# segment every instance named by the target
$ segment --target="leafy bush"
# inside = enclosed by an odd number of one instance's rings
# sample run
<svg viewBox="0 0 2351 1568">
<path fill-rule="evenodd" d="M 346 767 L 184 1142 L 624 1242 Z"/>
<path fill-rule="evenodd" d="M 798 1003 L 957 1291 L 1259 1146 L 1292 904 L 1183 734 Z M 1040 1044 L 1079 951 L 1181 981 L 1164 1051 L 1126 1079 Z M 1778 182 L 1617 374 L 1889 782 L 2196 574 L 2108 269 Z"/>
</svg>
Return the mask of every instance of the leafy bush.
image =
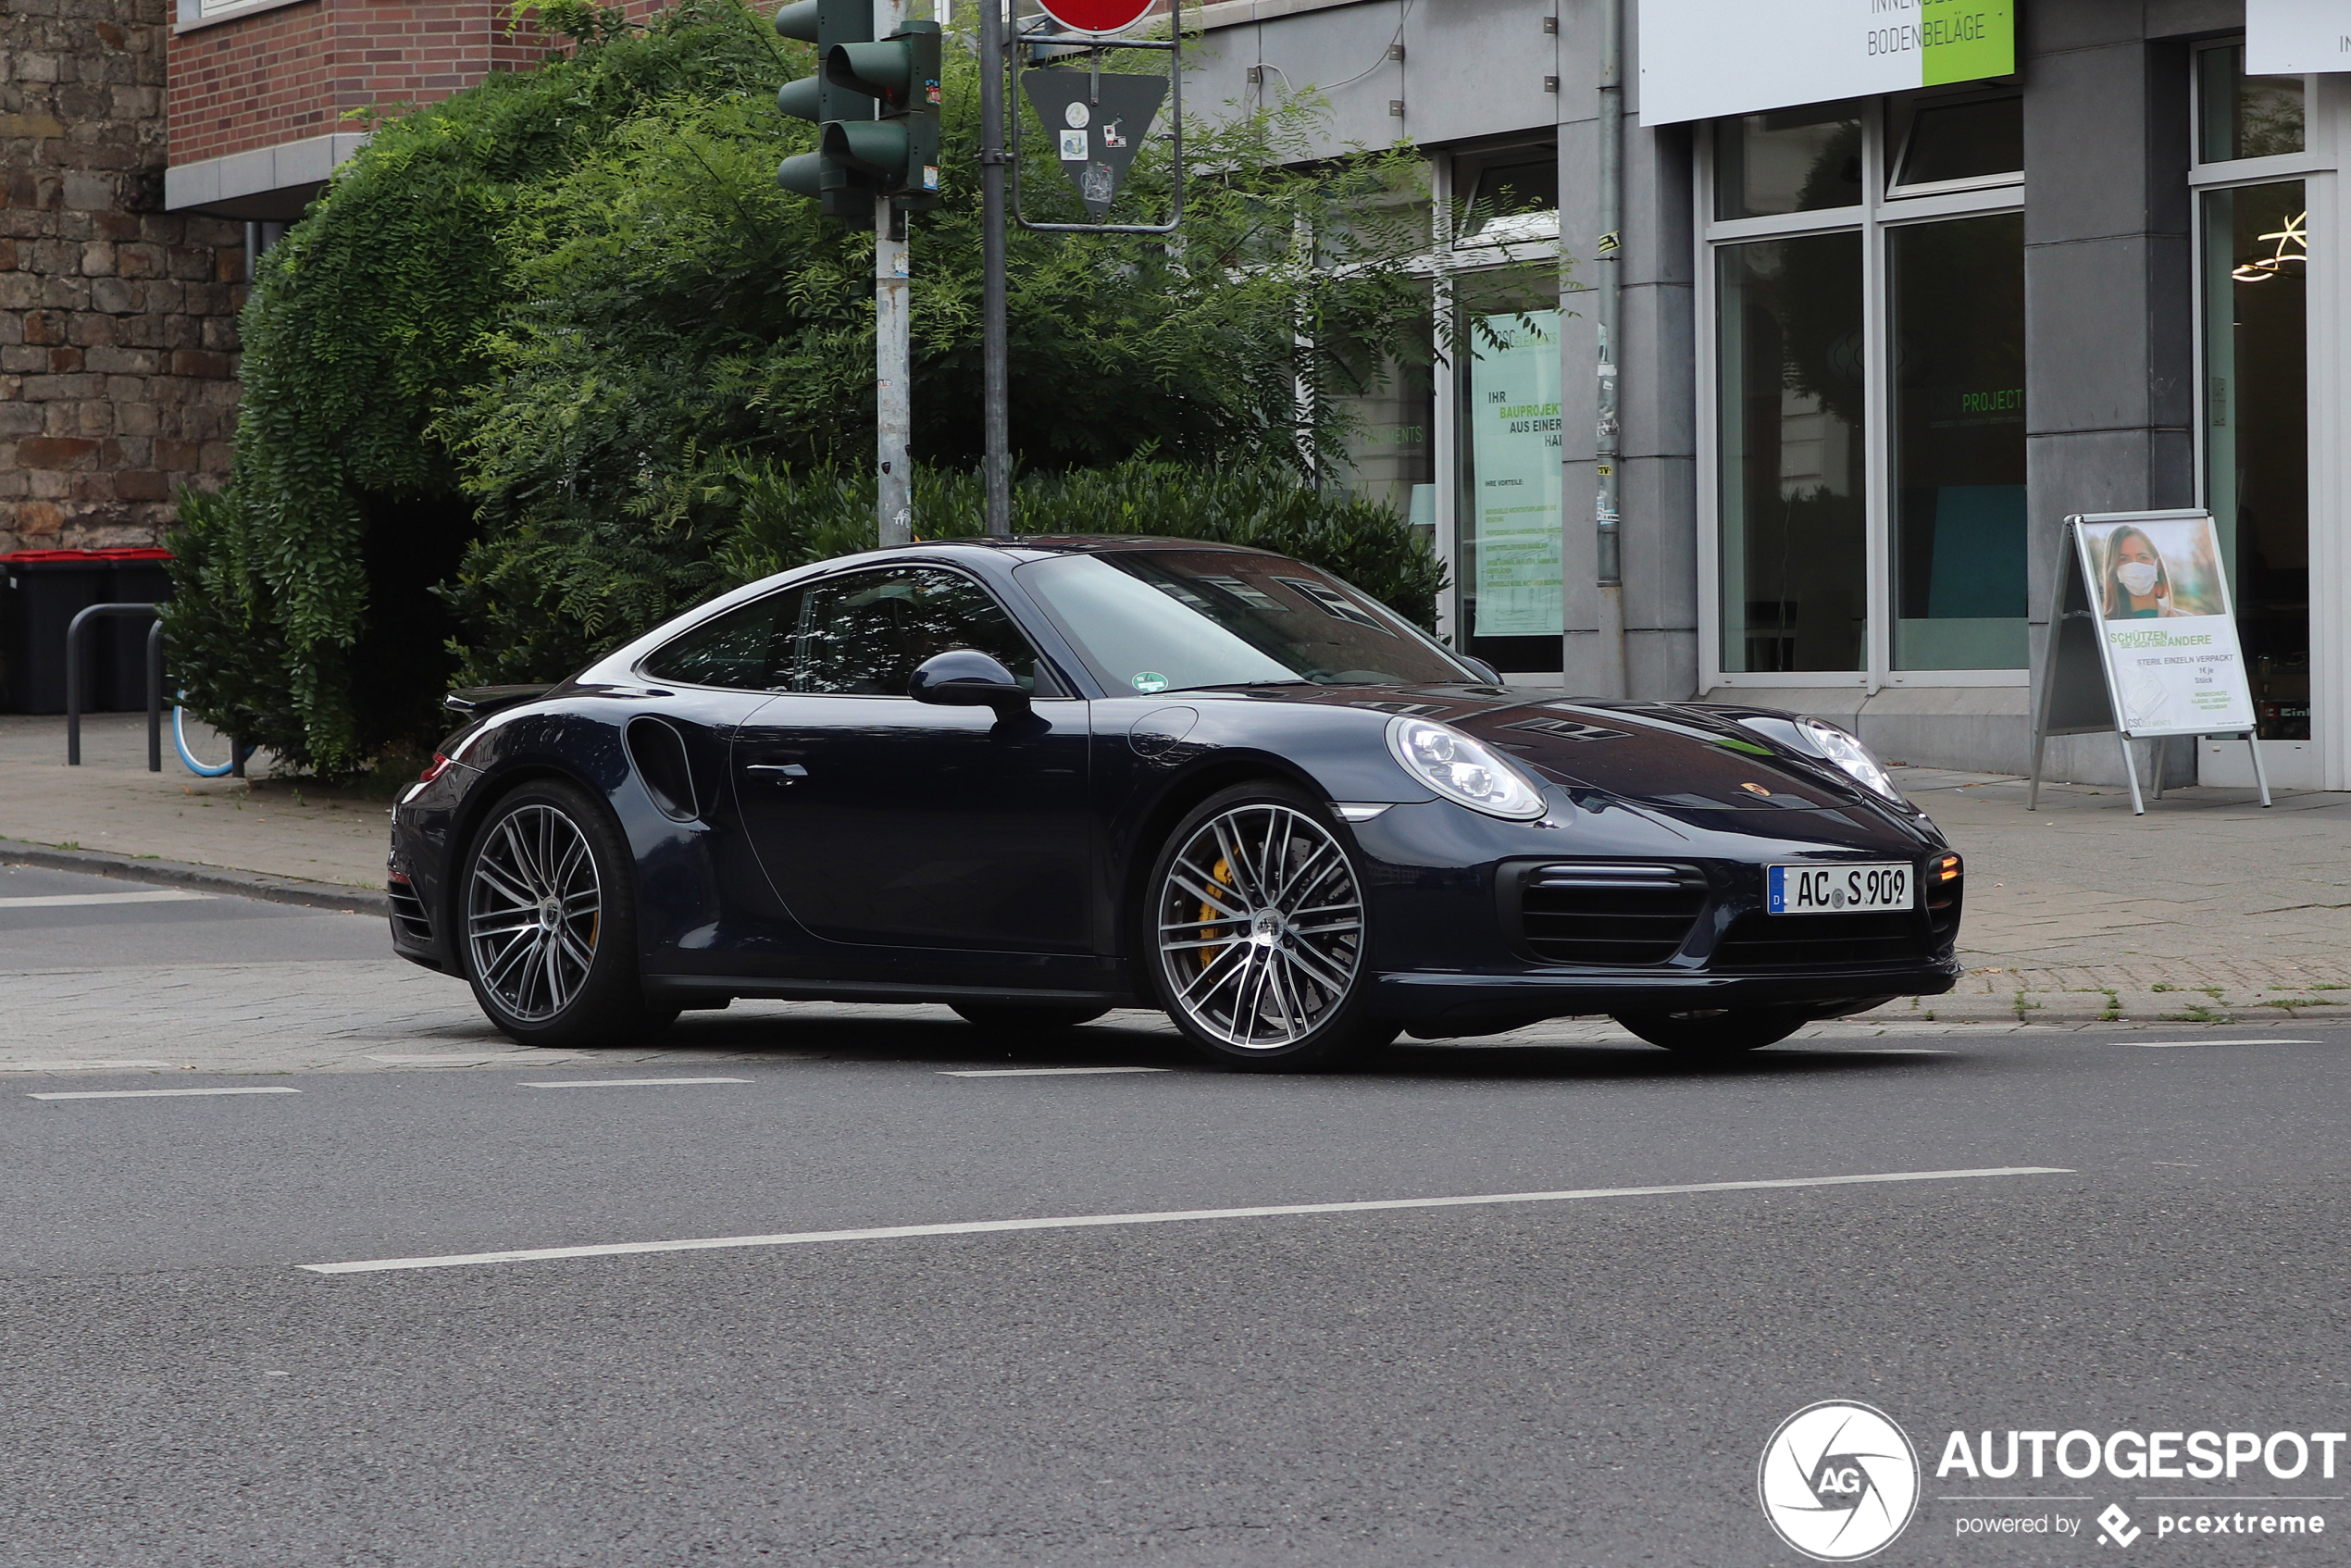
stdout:
<svg viewBox="0 0 2351 1568">
<path fill-rule="evenodd" d="M 182 508 L 180 591 L 170 631 L 193 708 L 266 741 L 296 765 L 347 772 L 381 746 L 428 731 L 448 678 L 547 677 L 781 554 L 870 536 L 871 479 L 873 440 L 873 238 L 774 186 L 777 160 L 811 143 L 815 128 L 777 114 L 773 92 L 813 62 L 740 0 L 684 0 L 642 29 L 574 0 L 538 12 L 577 49 L 387 122 L 265 262 L 245 317 L 245 396 L 234 477 L 221 496 Z M 1341 451 L 1351 398 L 1378 387 L 1399 345 L 1428 343 L 1428 286 L 1411 265 L 1427 242 L 1419 158 L 1402 147 L 1324 165 L 1303 162 L 1318 108 L 1298 102 L 1187 131 L 1190 178 L 1179 238 L 1012 234 L 1012 401 L 1028 516 L 1121 517 L 1152 531 L 1287 540 L 1373 589 L 1435 567 L 1374 554 L 1410 544 L 1400 524 L 1320 496 L 1317 454 Z M 981 447 L 976 63 L 949 43 L 942 208 L 912 223 L 914 450 L 925 465 L 916 529 L 977 516 L 967 477 Z M 1124 201 L 1156 211 L 1174 176 L 1163 140 L 1142 146 Z M 1072 205 L 1047 137 L 1032 137 L 1028 191 L 1043 206 Z"/>
<path fill-rule="evenodd" d="M 483 683 L 551 679 L 712 594 L 793 566 L 876 546 L 876 482 L 871 471 L 777 467 L 712 476 L 712 506 L 736 519 L 705 554 L 687 554 L 675 535 L 652 547 L 625 521 L 569 529 L 543 523 L 504 533 L 474 550 L 451 594 L 464 621 L 495 629 L 473 647 L 461 678 Z M 1390 507 L 1313 489 L 1287 467 L 1263 460 L 1212 468 L 1137 456 L 1110 468 L 1029 472 L 1014 486 L 1013 524 L 1015 534 L 1147 534 L 1251 545 L 1306 560 L 1346 579 L 1424 627 L 1432 628 L 1445 569 Z M 967 537 L 982 532 L 983 492 L 976 472 L 917 467 L 914 506 L 927 538 Z"/>
</svg>

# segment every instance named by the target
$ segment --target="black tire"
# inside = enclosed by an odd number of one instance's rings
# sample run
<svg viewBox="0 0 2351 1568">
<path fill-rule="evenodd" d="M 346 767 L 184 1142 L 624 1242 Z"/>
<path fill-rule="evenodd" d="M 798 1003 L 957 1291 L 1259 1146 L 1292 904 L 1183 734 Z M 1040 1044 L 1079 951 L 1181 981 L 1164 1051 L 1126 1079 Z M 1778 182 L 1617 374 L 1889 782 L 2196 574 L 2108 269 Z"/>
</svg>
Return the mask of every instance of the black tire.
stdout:
<svg viewBox="0 0 2351 1568">
<path fill-rule="evenodd" d="M 1810 1019 L 1803 1009 L 1736 1008 L 1614 1014 L 1616 1022 L 1644 1040 L 1676 1052 L 1700 1058 L 1724 1058 L 1758 1050 L 1785 1039 Z"/>
<path fill-rule="evenodd" d="M 1370 962 L 1370 912 L 1356 852 L 1324 803 L 1285 782 L 1267 780 L 1228 788 L 1193 808 L 1163 843 L 1144 887 L 1135 926 L 1134 963 L 1180 1033 L 1204 1058 L 1231 1069 L 1277 1071 L 1317 1070 L 1352 1061 L 1395 1039 L 1399 1025 L 1376 1014 L 1376 977 Z"/>
<path fill-rule="evenodd" d="M 1105 1006 L 1061 1006 L 1043 1004 L 953 1003 L 952 1010 L 973 1025 L 986 1030 L 1031 1034 L 1064 1030 L 1088 1024 L 1106 1014 L 1111 1010 Z"/>
<path fill-rule="evenodd" d="M 540 779 L 519 786 L 494 804 L 466 849 L 456 884 L 453 946 L 481 1010 L 496 1027 L 522 1045 L 570 1049 L 649 1044 L 674 1022 L 678 1011 L 646 1004 L 636 958 L 634 861 L 610 813 L 586 791 L 564 780 Z"/>
</svg>

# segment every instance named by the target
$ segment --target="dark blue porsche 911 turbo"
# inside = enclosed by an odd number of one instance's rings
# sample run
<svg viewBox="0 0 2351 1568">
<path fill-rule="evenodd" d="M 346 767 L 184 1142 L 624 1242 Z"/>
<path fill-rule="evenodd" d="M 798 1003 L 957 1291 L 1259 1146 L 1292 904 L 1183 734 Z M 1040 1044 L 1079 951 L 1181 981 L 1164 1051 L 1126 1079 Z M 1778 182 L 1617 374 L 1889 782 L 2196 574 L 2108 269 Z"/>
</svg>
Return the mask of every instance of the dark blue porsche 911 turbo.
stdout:
<svg viewBox="0 0 2351 1568">
<path fill-rule="evenodd" d="M 1332 1063 L 1395 1039 L 1492 1034 L 1551 1016 L 1608 1014 L 1655 1044 L 1701 1054 L 1753 1050 L 1815 1021 L 1955 984 L 1961 860 L 1853 736 L 1822 721 L 1721 705 L 1590 702 L 1514 689 L 1324 571 L 1259 551 L 1159 539 L 1034 539 L 916 545 L 815 564 L 727 594 L 645 635 L 552 688 L 489 688 L 452 698 L 470 716 L 394 810 L 390 870 L 394 949 L 466 982 L 499 1029 L 534 1046 L 642 1042 L 686 1011 L 752 998 L 944 1003 L 980 1027 L 1030 1031 L 1080 1025 L 1116 1006 L 1159 1007 L 1203 1054 L 1229 1066 L 1297 1067 Z"/>
</svg>

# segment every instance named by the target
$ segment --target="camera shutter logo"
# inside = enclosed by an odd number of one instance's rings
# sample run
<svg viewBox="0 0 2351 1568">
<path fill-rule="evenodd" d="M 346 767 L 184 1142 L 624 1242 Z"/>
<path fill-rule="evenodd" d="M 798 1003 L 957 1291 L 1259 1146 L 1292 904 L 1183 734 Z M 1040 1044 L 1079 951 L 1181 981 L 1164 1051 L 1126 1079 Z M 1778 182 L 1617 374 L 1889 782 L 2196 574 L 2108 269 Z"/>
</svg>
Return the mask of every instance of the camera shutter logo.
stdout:
<svg viewBox="0 0 2351 1568">
<path fill-rule="evenodd" d="M 1822 1401 L 1797 1412 L 1781 1425 L 1765 1448 L 1758 1472 L 1758 1496 L 1771 1525 L 1790 1547 L 1814 1560 L 1835 1562 L 1857 1561 L 1883 1549 L 1900 1535 L 1914 1514 L 1920 1489 L 1920 1466 L 1910 1441 L 1888 1416 L 1870 1406 L 1846 1401 Z"/>
</svg>

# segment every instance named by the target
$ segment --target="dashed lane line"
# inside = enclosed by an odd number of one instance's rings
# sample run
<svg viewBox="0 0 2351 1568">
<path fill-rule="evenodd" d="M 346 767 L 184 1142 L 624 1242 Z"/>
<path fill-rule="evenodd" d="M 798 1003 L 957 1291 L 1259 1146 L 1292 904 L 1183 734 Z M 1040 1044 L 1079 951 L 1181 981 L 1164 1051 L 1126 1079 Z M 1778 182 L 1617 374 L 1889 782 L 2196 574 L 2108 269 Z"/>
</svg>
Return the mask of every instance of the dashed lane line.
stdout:
<svg viewBox="0 0 2351 1568">
<path fill-rule="evenodd" d="M 1093 1227 L 1127 1226 L 1188 1221 L 1224 1220 L 1538 1203 L 1604 1199 L 1960 1180 L 2073 1173 L 2061 1167 L 1997 1167 L 1496 1194 L 1014 1219 L 535 1249 L 294 1265 L 310 1273 L 340 1275 L 640 1254 Z"/>
<path fill-rule="evenodd" d="M 238 1087 L 234 1088 L 193 1088 L 166 1089 L 31 1092 L 29 1098 L 47 1101 L 298 1094 L 304 1091 L 289 1087 Z"/>
<path fill-rule="evenodd" d="M 531 1089 L 559 1089 L 686 1085 L 746 1084 L 753 1080 L 737 1077 L 657 1077 L 621 1079 L 531 1082 L 524 1083 L 520 1087 Z"/>
<path fill-rule="evenodd" d="M 1148 1066 L 1128 1065 L 1125 1066 L 1095 1066 L 942 1070 L 940 1075 L 965 1078 L 1060 1076 L 1089 1076 L 1172 1072 L 1169 1068 Z"/>
</svg>

